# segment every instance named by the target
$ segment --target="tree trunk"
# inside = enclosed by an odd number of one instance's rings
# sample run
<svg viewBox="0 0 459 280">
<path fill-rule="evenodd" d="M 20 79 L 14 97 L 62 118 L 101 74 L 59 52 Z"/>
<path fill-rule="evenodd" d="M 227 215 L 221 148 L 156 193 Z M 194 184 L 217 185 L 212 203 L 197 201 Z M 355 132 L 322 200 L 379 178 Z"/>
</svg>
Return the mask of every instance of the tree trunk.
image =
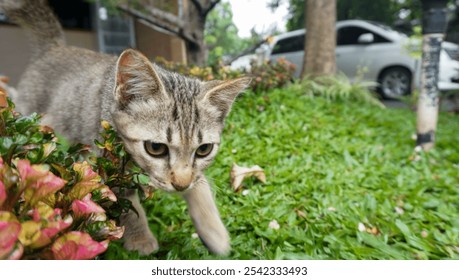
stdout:
<svg viewBox="0 0 459 280">
<path fill-rule="evenodd" d="M 305 38 L 305 53 L 303 63 L 303 68 L 301 76 L 303 78 L 310 75 L 314 76 L 333 75 L 336 73 L 336 60 L 335 56 L 336 40 L 336 0 L 307 0 L 305 7 L 306 18 L 305 23 L 307 32 Z"/>
</svg>

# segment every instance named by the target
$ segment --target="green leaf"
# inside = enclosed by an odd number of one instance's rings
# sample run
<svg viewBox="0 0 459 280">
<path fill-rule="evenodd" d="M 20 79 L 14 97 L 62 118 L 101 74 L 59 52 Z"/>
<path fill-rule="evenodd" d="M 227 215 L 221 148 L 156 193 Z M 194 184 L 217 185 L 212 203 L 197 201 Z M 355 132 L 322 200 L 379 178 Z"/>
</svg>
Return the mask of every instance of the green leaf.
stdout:
<svg viewBox="0 0 459 280">
<path fill-rule="evenodd" d="M 402 233 L 405 237 L 405 238 L 409 238 L 412 234 L 408 226 L 400 220 L 398 218 L 395 222 L 395 224 L 397 227 Z"/>
</svg>

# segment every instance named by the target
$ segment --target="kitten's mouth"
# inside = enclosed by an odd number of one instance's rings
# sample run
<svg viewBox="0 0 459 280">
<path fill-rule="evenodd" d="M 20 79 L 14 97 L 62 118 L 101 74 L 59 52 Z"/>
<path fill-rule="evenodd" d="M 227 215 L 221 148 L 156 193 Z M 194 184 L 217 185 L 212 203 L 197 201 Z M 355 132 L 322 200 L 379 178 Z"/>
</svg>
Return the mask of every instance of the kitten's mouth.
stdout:
<svg viewBox="0 0 459 280">
<path fill-rule="evenodd" d="M 171 185 L 164 182 L 159 181 L 153 178 L 150 178 L 150 182 L 148 184 L 149 187 L 154 189 L 157 190 L 162 190 L 168 192 L 175 192 L 175 190 Z"/>
<path fill-rule="evenodd" d="M 171 184 L 171 185 L 176 191 L 181 192 L 185 191 L 186 190 L 191 186 L 189 185 L 183 186 L 172 183 Z"/>
<path fill-rule="evenodd" d="M 194 188 L 195 184 L 195 182 L 192 182 L 191 184 L 185 187 L 177 186 L 171 183 L 169 189 L 168 187 L 168 192 L 180 193 L 181 194 L 186 192 Z"/>
<path fill-rule="evenodd" d="M 186 185 L 182 186 L 175 184 L 172 182 L 167 182 L 159 180 L 153 177 L 150 177 L 150 181 L 148 185 L 150 188 L 158 190 L 162 190 L 169 193 L 183 193 L 193 189 L 197 181 L 199 181 L 200 177 L 201 176 L 198 176 L 193 179 L 191 183 Z"/>
<path fill-rule="evenodd" d="M 157 190 L 162 190 L 169 193 L 183 193 L 193 188 L 194 184 L 195 183 L 190 184 L 189 186 L 183 187 L 174 186 L 172 183 L 168 184 L 164 182 L 151 182 L 147 185 L 151 188 Z"/>
</svg>

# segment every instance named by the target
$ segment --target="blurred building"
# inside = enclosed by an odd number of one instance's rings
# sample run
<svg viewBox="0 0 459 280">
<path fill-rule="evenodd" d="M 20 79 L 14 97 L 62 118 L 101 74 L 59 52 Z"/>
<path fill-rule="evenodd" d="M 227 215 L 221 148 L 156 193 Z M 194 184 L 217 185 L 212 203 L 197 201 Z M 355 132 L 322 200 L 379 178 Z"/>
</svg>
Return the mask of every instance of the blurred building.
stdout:
<svg viewBox="0 0 459 280">
<path fill-rule="evenodd" d="M 49 0 L 50 5 L 56 13 L 64 28 L 67 44 L 112 54 L 119 54 L 125 49 L 131 47 L 139 50 L 152 60 L 159 56 L 171 61 L 186 63 L 186 49 L 183 40 L 168 32 L 152 25 L 140 19 L 118 12 L 114 14 L 98 3 L 93 4 L 83 0 Z M 10 23 L 0 10 L 0 75 L 9 76 L 11 85 L 16 85 L 29 60 L 30 48 L 24 31 L 16 25 Z M 167 8 L 167 12 L 180 16 L 184 0 L 174 0 L 172 1 L 157 1 L 163 9 Z"/>
</svg>

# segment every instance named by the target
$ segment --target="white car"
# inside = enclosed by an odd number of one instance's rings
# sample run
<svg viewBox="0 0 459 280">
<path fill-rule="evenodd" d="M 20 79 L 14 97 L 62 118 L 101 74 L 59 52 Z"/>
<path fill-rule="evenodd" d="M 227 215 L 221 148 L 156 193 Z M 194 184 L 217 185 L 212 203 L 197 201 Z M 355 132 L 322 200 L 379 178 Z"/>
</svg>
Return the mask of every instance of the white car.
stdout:
<svg viewBox="0 0 459 280">
<path fill-rule="evenodd" d="M 376 82 L 380 85 L 378 89 L 384 98 L 398 98 L 411 93 L 413 87 L 419 87 L 420 73 L 420 60 L 413 57 L 408 50 L 408 46 L 412 43 L 405 34 L 396 31 L 385 25 L 374 22 L 359 20 L 338 21 L 336 25 L 337 31 L 336 62 L 338 71 L 343 73 L 352 80 L 358 77 L 362 79 Z M 275 37 L 271 44 L 267 55 L 272 62 L 283 57 L 297 66 L 295 75 L 299 76 L 302 68 L 304 52 L 304 43 L 305 29 L 286 33 Z M 441 91 L 459 90 L 459 45 L 448 42 L 443 42 L 440 57 L 439 81 L 438 86 Z"/>
<path fill-rule="evenodd" d="M 251 63 L 252 61 L 257 59 L 257 55 L 255 54 L 247 54 L 249 55 L 245 55 L 238 58 L 231 63 L 230 68 L 234 70 L 244 70 L 249 71 L 251 67 Z"/>
</svg>

